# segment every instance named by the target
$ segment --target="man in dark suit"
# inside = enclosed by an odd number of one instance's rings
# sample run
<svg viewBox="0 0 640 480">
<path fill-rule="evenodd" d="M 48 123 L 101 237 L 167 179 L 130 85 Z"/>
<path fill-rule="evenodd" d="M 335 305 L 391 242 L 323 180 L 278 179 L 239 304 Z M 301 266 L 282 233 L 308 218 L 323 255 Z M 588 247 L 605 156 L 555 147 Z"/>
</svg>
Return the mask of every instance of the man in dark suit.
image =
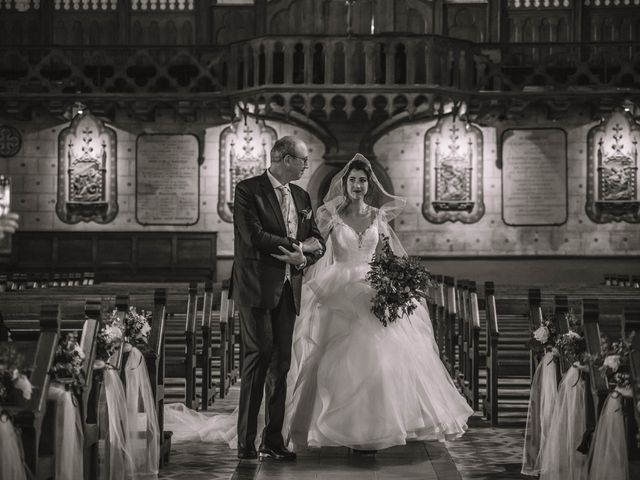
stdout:
<svg viewBox="0 0 640 480">
<path fill-rule="evenodd" d="M 234 260 L 231 292 L 239 307 L 243 356 L 243 363 L 238 422 L 238 459 L 256 459 L 255 440 L 257 432 L 257 417 L 265 389 L 266 422 L 259 450 L 261 458 L 273 458 L 277 460 L 294 460 L 296 454 L 287 450 L 281 432 L 284 419 L 287 373 L 290 366 L 292 340 L 295 318 L 300 308 L 303 269 L 318 260 L 324 252 L 324 241 L 317 227 L 308 193 L 300 187 L 289 182 L 300 179 L 308 165 L 308 148 L 302 140 L 286 136 L 276 141 L 271 151 L 271 166 L 264 174 L 244 180 L 236 185 L 234 207 Z"/>
</svg>

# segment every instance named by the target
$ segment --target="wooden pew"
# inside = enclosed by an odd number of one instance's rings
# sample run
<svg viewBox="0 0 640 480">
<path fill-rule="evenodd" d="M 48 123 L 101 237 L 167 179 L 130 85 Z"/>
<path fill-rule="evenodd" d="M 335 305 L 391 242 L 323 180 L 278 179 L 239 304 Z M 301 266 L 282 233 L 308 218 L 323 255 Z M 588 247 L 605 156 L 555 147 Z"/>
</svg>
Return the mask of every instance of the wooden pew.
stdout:
<svg viewBox="0 0 640 480">
<path fill-rule="evenodd" d="M 456 295 L 456 304 L 458 308 L 458 312 L 456 326 L 456 334 L 457 340 L 456 342 L 458 354 L 458 365 L 457 374 L 458 383 L 464 388 L 465 379 L 468 379 L 470 372 L 467 371 L 467 350 L 469 342 L 467 326 L 469 321 L 466 301 L 468 297 L 468 293 L 467 289 L 468 285 L 468 280 L 457 280 Z"/>
<path fill-rule="evenodd" d="M 595 368 L 591 360 L 589 363 L 589 374 L 586 379 L 585 388 L 585 404 L 586 426 L 587 431 L 591 432 L 595 431 L 595 427 L 603 405 L 609 390 L 606 379 Z M 600 330 L 598 322 L 599 312 L 598 299 L 584 299 L 582 307 L 582 313 L 583 327 L 587 351 L 588 354 L 594 356 L 600 353 Z"/>
<path fill-rule="evenodd" d="M 201 396 L 201 407 L 203 411 L 208 410 L 208 406 L 214 401 L 215 395 L 215 388 L 212 379 L 212 363 L 215 352 L 212 342 L 213 301 L 213 283 L 209 281 L 205 282 L 201 326 L 201 341 L 198 349 L 196 353 L 197 357 L 196 366 L 200 368 L 202 373 Z M 220 369 L 223 372 L 223 363 Z"/>
<path fill-rule="evenodd" d="M 466 355 L 466 363 L 465 376 L 463 384 L 463 393 L 474 410 L 478 410 L 479 406 L 479 391 L 480 387 L 479 376 L 480 362 L 479 351 L 480 323 L 479 306 L 476 283 L 471 281 L 467 283 L 467 288 L 464 297 L 466 315 L 465 330 L 465 337 L 467 341 L 465 345 Z"/>
<path fill-rule="evenodd" d="M 445 307 L 444 336 L 445 354 L 443 360 L 444 364 L 452 378 L 455 378 L 455 374 L 456 362 L 455 364 L 457 338 L 455 330 L 457 315 L 457 307 L 456 290 L 454 278 L 450 276 L 444 276 L 445 292 Z"/>
<path fill-rule="evenodd" d="M 231 385 L 235 384 L 238 379 L 240 374 L 239 367 L 236 363 L 235 358 L 235 346 L 239 341 L 239 335 L 236 335 L 236 330 L 238 322 L 236 321 L 238 312 L 237 311 L 234 299 L 229 296 L 230 283 L 229 279 L 222 282 L 221 299 L 224 297 L 228 298 L 229 303 L 226 329 L 227 357 L 227 375 Z M 223 318 L 221 314 L 220 318 Z"/>
<path fill-rule="evenodd" d="M 152 329 L 150 333 L 148 348 L 144 355 L 154 397 L 159 428 L 161 436 L 160 455 L 160 467 L 170 461 L 171 439 L 171 432 L 164 432 L 164 388 L 165 366 L 165 332 L 166 314 L 167 294 L 165 289 L 157 288 L 154 293 L 154 302 L 151 324 Z"/>
<path fill-rule="evenodd" d="M 531 331 L 535 331 L 542 323 L 543 319 L 541 304 L 541 293 L 540 289 L 529 289 L 528 292 L 529 316 L 529 324 Z M 541 359 L 544 354 L 534 354 L 534 352 L 530 351 L 530 378 L 533 379 L 535 371 Z"/>
<path fill-rule="evenodd" d="M 39 323 L 39 335 L 37 341 L 20 341 L 12 342 L 13 346 L 26 356 L 33 358 L 32 370 L 29 377 L 33 388 L 30 400 L 20 399 L 14 404 L 7 404 L 2 406 L 3 410 L 13 417 L 15 427 L 20 429 L 26 466 L 33 477 L 37 477 L 39 470 L 39 451 L 43 420 L 46 412 L 48 390 L 50 381 L 49 372 L 52 366 L 59 339 L 61 318 L 59 306 L 55 305 L 42 305 Z"/>
<path fill-rule="evenodd" d="M 185 318 L 185 328 L 184 332 L 185 342 L 185 350 L 184 357 L 171 359 L 165 358 L 165 378 L 170 377 L 185 378 L 186 382 L 186 386 L 185 403 L 188 408 L 195 409 L 198 407 L 198 400 L 196 394 L 196 367 L 197 363 L 196 354 L 196 333 L 195 329 L 197 312 L 197 284 L 192 282 L 189 286 L 188 301 Z"/>
<path fill-rule="evenodd" d="M 500 335 L 497 316 L 494 285 L 493 282 L 485 282 L 485 289 L 486 320 L 487 324 L 487 346 L 486 367 L 487 371 L 486 378 L 486 394 L 483 400 L 483 411 L 484 415 L 490 422 L 492 426 L 498 426 L 498 344 Z"/>
</svg>

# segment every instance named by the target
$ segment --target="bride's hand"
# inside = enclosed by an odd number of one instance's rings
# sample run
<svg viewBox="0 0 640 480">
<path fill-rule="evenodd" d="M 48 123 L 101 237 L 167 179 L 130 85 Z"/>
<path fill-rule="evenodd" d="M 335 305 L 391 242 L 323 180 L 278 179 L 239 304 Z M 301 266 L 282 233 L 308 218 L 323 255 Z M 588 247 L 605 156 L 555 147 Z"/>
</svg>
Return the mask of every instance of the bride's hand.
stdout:
<svg viewBox="0 0 640 480">
<path fill-rule="evenodd" d="M 313 237 L 309 237 L 302 242 L 302 251 L 305 253 L 321 253 L 323 249 L 322 245 L 317 238 Z"/>
<path fill-rule="evenodd" d="M 303 265 L 306 261 L 303 251 L 302 245 L 298 243 L 293 243 L 294 251 L 290 251 L 285 248 L 281 246 L 279 248 L 283 253 L 279 255 L 277 254 L 270 254 L 275 258 L 289 264 L 296 266 Z"/>
</svg>

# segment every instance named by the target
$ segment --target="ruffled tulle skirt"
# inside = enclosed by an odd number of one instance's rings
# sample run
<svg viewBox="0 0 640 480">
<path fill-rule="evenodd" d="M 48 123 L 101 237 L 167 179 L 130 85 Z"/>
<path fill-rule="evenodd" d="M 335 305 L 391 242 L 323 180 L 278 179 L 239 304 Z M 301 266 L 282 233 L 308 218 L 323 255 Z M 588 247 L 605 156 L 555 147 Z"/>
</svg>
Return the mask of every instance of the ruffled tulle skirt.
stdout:
<svg viewBox="0 0 640 480">
<path fill-rule="evenodd" d="M 473 412 L 456 388 L 439 357 L 428 312 L 421 304 L 409 318 L 404 317 L 385 328 L 371 312 L 371 300 L 374 292 L 364 280 L 369 265 L 337 263 L 325 269 L 303 288 L 303 307 L 294 331 L 292 365 L 288 380 L 288 396 L 284 434 L 294 449 L 324 446 L 345 446 L 361 449 L 379 449 L 403 444 L 411 440 L 446 440 L 458 437 L 467 429 L 466 421 Z"/>
</svg>

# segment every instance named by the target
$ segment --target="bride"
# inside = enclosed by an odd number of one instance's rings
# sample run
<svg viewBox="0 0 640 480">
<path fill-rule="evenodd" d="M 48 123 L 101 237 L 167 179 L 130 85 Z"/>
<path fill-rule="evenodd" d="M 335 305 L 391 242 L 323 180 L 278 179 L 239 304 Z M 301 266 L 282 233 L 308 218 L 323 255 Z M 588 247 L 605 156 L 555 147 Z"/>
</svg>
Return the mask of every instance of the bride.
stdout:
<svg viewBox="0 0 640 480">
<path fill-rule="evenodd" d="M 382 235 L 389 237 L 395 254 L 406 254 L 388 223 L 404 209 L 405 200 L 387 193 L 372 171 L 369 160 L 357 154 L 332 180 L 329 191 L 317 213 L 318 227 L 326 240 L 327 248 L 323 257 L 305 272 L 300 314 L 296 321 L 292 349 L 292 362 L 287 381 L 288 386 L 283 437 L 292 449 L 299 451 L 309 447 L 344 446 L 357 450 L 371 451 L 404 444 L 413 440 L 449 440 L 464 434 L 467 419 L 473 412 L 459 393 L 439 357 L 427 308 L 421 303 L 409 318 L 401 318 L 385 328 L 370 310 L 374 290 L 364 281 L 372 256 L 380 247 Z M 165 429 L 174 431 L 174 440 L 224 441 L 235 447 L 235 424 L 237 413 L 206 418 L 179 405 L 166 406 Z"/>
<path fill-rule="evenodd" d="M 405 201 L 386 192 L 377 179 L 368 160 L 357 154 L 332 180 L 329 191 L 317 213 L 318 227 L 326 240 L 327 250 L 323 257 L 305 273 L 300 316 L 296 321 L 292 350 L 292 365 L 288 379 L 289 390 L 284 433 L 295 450 L 324 446 L 346 446 L 358 450 L 375 450 L 403 444 L 411 440 L 442 440 L 456 438 L 465 432 L 467 419 L 473 412 L 456 388 L 439 357 L 427 308 L 421 304 L 409 318 L 401 318 L 385 328 L 371 311 L 371 300 L 375 292 L 364 280 L 373 254 L 380 248 L 382 235 L 390 238 L 393 252 L 402 256 L 406 253 L 388 223 L 402 211 Z"/>
</svg>

